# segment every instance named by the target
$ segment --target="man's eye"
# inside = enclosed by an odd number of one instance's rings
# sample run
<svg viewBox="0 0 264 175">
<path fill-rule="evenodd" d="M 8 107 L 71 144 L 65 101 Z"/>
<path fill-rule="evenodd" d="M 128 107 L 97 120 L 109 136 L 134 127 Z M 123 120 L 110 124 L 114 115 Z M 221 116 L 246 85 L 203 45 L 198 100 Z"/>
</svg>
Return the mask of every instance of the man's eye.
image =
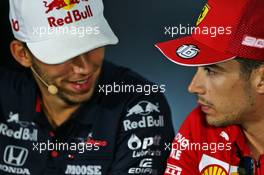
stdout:
<svg viewBox="0 0 264 175">
<path fill-rule="evenodd" d="M 205 70 L 206 74 L 210 76 L 215 75 L 218 73 L 210 68 L 206 67 L 204 67 L 204 72 Z"/>
</svg>

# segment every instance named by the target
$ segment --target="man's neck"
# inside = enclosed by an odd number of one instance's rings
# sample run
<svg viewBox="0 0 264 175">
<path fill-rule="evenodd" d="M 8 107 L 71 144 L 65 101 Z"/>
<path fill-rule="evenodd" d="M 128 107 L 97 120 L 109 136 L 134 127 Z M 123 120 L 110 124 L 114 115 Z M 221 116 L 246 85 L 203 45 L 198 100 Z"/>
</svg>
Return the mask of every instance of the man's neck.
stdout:
<svg viewBox="0 0 264 175">
<path fill-rule="evenodd" d="M 59 127 L 61 125 L 71 117 L 72 113 L 74 113 L 80 106 L 80 104 L 74 105 L 70 105 L 66 104 L 63 100 L 56 96 L 50 95 L 46 95 L 48 96 L 43 96 L 42 101 L 43 99 L 42 104 L 43 110 L 51 125 L 55 128 Z"/>
<path fill-rule="evenodd" d="M 264 154 L 264 120 L 262 117 L 261 120 L 256 121 L 244 124 L 243 126 L 243 130 L 245 135 L 248 142 L 249 147 L 251 151 L 253 157 L 257 160 L 259 159 L 260 155 Z"/>
</svg>

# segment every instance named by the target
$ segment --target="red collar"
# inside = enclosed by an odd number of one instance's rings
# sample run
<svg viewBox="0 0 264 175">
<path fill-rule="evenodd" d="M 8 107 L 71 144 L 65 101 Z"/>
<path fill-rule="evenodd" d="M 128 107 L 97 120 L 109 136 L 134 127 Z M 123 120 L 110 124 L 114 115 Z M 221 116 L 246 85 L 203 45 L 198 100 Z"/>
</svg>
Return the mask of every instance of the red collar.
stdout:
<svg viewBox="0 0 264 175">
<path fill-rule="evenodd" d="M 38 95 L 37 95 L 35 107 L 35 112 L 36 112 L 40 113 L 41 111 L 41 97 Z"/>
</svg>

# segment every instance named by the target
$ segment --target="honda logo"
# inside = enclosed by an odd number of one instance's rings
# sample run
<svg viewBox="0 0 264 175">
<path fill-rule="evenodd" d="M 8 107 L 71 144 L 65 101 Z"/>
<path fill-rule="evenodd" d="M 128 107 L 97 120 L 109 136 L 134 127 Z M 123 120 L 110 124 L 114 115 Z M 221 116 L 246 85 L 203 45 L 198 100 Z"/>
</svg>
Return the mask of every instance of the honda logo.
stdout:
<svg viewBox="0 0 264 175">
<path fill-rule="evenodd" d="M 9 165 L 16 166 L 23 166 L 27 158 L 28 154 L 28 150 L 26 148 L 10 145 L 6 147 L 4 153 L 4 162 Z"/>
</svg>

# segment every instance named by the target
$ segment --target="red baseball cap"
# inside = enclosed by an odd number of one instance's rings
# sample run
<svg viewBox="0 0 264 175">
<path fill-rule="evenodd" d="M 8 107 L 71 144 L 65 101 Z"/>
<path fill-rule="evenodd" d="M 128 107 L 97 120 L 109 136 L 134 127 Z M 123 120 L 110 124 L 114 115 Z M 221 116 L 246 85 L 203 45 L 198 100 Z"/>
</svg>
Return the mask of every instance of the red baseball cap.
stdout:
<svg viewBox="0 0 264 175">
<path fill-rule="evenodd" d="M 200 66 L 218 63 L 236 58 L 237 57 L 245 58 L 255 60 L 264 61 L 264 0 L 234 0 L 236 1 L 228 0 L 208 0 L 208 2 L 203 9 L 197 21 L 197 26 L 191 36 L 184 37 L 182 38 L 159 43 L 155 45 L 168 59 L 178 64 L 188 66 Z"/>
</svg>

